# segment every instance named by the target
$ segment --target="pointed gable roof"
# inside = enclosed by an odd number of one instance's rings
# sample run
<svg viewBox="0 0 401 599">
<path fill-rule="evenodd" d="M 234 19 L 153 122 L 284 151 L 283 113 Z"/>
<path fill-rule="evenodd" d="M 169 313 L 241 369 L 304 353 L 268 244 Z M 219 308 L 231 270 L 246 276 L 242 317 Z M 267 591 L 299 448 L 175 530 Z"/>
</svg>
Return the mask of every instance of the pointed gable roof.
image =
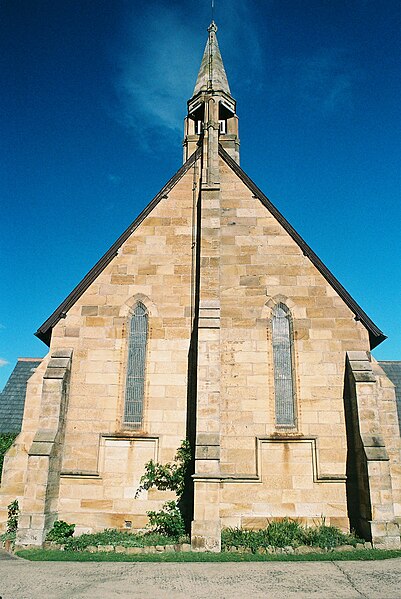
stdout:
<svg viewBox="0 0 401 599">
<path fill-rule="evenodd" d="M 355 320 L 360 320 L 368 331 L 371 349 L 378 345 L 387 338 L 362 309 L 315 253 L 279 211 L 240 167 L 224 149 L 220 144 L 219 146 L 219 154 L 229 167 L 234 171 L 253 194 L 268 210 L 283 227 L 300 248 L 305 256 L 307 256 L 322 275 L 343 300 L 345 303 L 355 315 Z"/>
<path fill-rule="evenodd" d="M 356 320 L 360 320 L 368 331 L 370 343 L 372 349 L 382 342 L 386 337 L 367 315 L 336 278 L 278 210 L 224 149 L 219 143 L 219 155 L 269 211 L 283 227 L 341 298 L 354 314 Z M 117 254 L 120 247 L 130 236 L 159 202 L 165 197 L 201 155 L 203 146 L 199 146 L 196 150 L 184 164 L 96 264 L 37 331 L 35 335 L 50 346 L 52 329 L 74 304 Z M 203 56 L 192 99 L 188 102 L 197 102 L 196 95 L 209 90 L 220 92 L 234 102 L 235 111 L 235 102 L 231 96 L 227 78 L 216 36 L 217 27 L 213 20 L 208 29 L 208 38 Z"/>
<path fill-rule="evenodd" d="M 208 29 L 209 34 L 198 75 L 193 94 L 195 96 L 202 91 L 205 91 L 211 87 L 214 91 L 222 91 L 231 95 L 227 77 L 222 58 L 219 48 L 216 33 L 218 28 L 213 20 Z"/>
<path fill-rule="evenodd" d="M 283 227 L 332 287 L 355 315 L 355 320 L 360 320 L 367 330 L 369 335 L 371 350 L 387 338 L 362 309 L 315 253 L 278 210 L 226 151 L 219 144 L 219 155 L 269 211 Z M 37 331 L 35 335 L 50 346 L 50 342 L 52 329 L 81 296 L 117 254 L 118 250 L 121 246 L 142 222 L 153 209 L 171 190 L 200 156 L 201 148 L 198 148 L 148 205 L 89 272 Z"/>
</svg>

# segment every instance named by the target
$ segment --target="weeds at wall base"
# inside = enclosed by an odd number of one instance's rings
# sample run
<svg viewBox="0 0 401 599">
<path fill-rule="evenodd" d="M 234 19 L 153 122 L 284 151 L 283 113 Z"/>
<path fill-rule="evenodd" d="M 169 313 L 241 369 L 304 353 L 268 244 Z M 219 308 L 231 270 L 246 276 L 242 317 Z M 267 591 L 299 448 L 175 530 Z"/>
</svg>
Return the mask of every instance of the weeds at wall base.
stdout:
<svg viewBox="0 0 401 599">
<path fill-rule="evenodd" d="M 112 552 L 91 553 L 87 552 L 57 551 L 49 551 L 34 549 L 17 551 L 16 555 L 21 558 L 33 561 L 117 562 L 248 562 L 266 562 L 277 561 L 281 562 L 318 561 L 363 561 L 380 560 L 394 558 L 401 558 L 401 550 L 355 550 L 351 552 L 332 551 L 318 554 L 314 553 L 304 555 L 288 554 L 243 554 L 227 552 L 218 553 L 198 552 L 172 552 L 128 555 Z"/>
</svg>

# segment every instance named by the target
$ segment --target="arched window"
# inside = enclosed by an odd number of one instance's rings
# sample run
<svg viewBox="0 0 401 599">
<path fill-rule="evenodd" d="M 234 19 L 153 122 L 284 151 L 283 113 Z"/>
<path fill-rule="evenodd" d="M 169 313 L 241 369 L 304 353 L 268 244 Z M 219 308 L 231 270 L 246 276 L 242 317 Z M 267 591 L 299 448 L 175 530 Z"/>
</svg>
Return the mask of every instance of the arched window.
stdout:
<svg viewBox="0 0 401 599">
<path fill-rule="evenodd" d="M 124 423 L 128 425 L 132 428 L 141 428 L 143 415 L 145 372 L 146 351 L 148 330 L 148 314 L 146 308 L 142 303 L 138 302 L 132 314 L 130 322 L 128 346 L 128 356 L 126 386 L 125 394 Z"/>
<path fill-rule="evenodd" d="M 272 323 L 272 330 L 274 373 L 276 425 L 281 426 L 294 427 L 296 423 L 295 410 L 295 397 L 293 365 L 292 330 L 289 310 L 284 304 L 280 303 L 273 308 Z"/>
</svg>

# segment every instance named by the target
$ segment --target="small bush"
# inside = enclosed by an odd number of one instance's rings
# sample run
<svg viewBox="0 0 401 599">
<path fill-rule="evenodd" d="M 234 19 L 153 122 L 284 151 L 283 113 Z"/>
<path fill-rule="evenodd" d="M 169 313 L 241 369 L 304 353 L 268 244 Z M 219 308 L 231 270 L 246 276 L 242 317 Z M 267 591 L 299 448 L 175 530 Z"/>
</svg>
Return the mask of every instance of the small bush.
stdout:
<svg viewBox="0 0 401 599">
<path fill-rule="evenodd" d="M 250 531 L 237 528 L 231 528 L 223 529 L 222 534 L 222 549 L 224 550 L 231 546 L 249 548 L 252 552 L 256 552 L 259 547 L 270 547 L 281 548 L 287 546 L 296 547 L 300 545 L 306 545 L 318 547 L 325 549 L 332 549 L 338 546 L 346 544 L 354 545 L 361 540 L 353 534 L 347 534 L 333 526 L 327 526 L 323 524 L 317 527 L 307 527 L 303 526 L 297 522 L 289 519 L 282 519 L 284 520 L 270 522 L 265 529 L 256 531 Z"/>
<path fill-rule="evenodd" d="M 72 537 L 75 529 L 75 524 L 69 524 L 66 522 L 61 520 L 59 521 L 55 521 L 53 527 L 46 536 L 46 540 L 51 541 L 57 542 L 62 544 L 68 539 Z"/>
<path fill-rule="evenodd" d="M 244 530 L 237 528 L 222 529 L 222 544 L 223 548 L 230 546 L 250 548 L 254 553 L 260 547 L 266 547 L 270 546 L 274 547 L 297 546 L 303 543 L 303 539 L 304 529 L 298 522 L 287 519 L 279 521 L 273 521 L 264 529 L 256 531 Z"/>
<path fill-rule="evenodd" d="M 174 539 L 177 539 L 185 534 L 185 524 L 179 508 L 176 501 L 169 501 L 164 504 L 160 510 L 156 512 L 152 511 L 147 512 L 149 519 L 149 524 L 153 532 L 165 535 Z"/>
<path fill-rule="evenodd" d="M 3 542 L 10 540 L 13 548 L 15 545 L 16 535 L 18 527 L 19 513 L 19 507 L 18 500 L 15 500 L 8 505 L 8 512 L 7 527 L 6 532 L 0 535 L 0 540 Z"/>
<path fill-rule="evenodd" d="M 304 530 L 304 542 L 306 545 L 315 546 L 325 549 L 331 549 L 341 545 L 347 544 L 355 546 L 357 542 L 363 542 L 353 534 L 348 534 L 344 533 L 334 526 L 328 526 L 324 524 L 317 527 L 309 527 Z"/>
<path fill-rule="evenodd" d="M 145 464 L 145 471 L 140 480 L 140 485 L 136 492 L 136 499 L 142 490 L 148 490 L 154 487 L 159 490 L 167 490 L 174 491 L 177 497 L 176 501 L 167 501 L 158 512 L 152 511 L 146 512 L 153 531 L 173 538 L 177 538 L 185 534 L 185 525 L 182 498 L 184 493 L 187 474 L 191 459 L 191 447 L 188 440 L 183 440 L 180 446 L 177 450 L 173 463 L 161 464 L 151 460 Z"/>
<path fill-rule="evenodd" d="M 127 531 L 123 531 L 115 529 L 106 529 L 100 532 L 91 534 L 87 533 L 81 535 L 77 537 L 70 537 L 65 543 L 65 550 L 79 551 L 85 549 L 89 546 L 110 545 L 128 547 L 144 547 L 152 545 L 167 545 L 176 542 L 188 542 L 188 537 L 183 537 L 176 539 L 154 532 L 138 533 L 134 533 Z"/>
<path fill-rule="evenodd" d="M 285 519 L 281 521 L 272 521 L 264 531 L 267 544 L 275 547 L 296 546 L 302 543 L 303 537 L 303 527 L 296 521 Z"/>
<path fill-rule="evenodd" d="M 178 498 L 181 498 L 184 491 L 186 474 L 191 458 L 191 449 L 188 440 L 183 440 L 180 446 L 177 450 L 173 463 L 161 464 L 152 460 L 145 464 L 145 471 L 140 480 L 140 485 L 136 493 L 136 498 L 142 490 L 147 490 L 154 487 L 160 490 L 171 490 L 176 492 Z"/>
<path fill-rule="evenodd" d="M 17 499 L 16 499 L 8 505 L 8 510 L 7 529 L 7 533 L 16 533 L 18 528 L 19 512 L 19 504 Z"/>
</svg>

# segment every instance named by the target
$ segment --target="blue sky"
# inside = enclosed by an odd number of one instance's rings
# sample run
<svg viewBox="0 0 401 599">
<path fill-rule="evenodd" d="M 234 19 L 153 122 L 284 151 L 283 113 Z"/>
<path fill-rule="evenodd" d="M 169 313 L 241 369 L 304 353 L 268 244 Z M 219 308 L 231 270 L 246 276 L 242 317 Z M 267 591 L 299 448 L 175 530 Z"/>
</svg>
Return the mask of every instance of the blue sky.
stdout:
<svg viewBox="0 0 401 599">
<path fill-rule="evenodd" d="M 125 0 L 2 0 L 0 7 L 0 193 L 3 214 L 0 222 L 1 280 L 0 307 L 0 390 L 19 356 L 43 356 L 48 348 L 32 335 L 182 163 L 182 124 L 201 60 L 210 20 L 210 0 L 137 2 Z M 401 359 L 400 187 L 399 102 L 400 89 L 399 52 L 400 2 L 390 0 L 215 0 L 215 19 L 219 27 L 218 38 L 232 92 L 239 106 L 242 167 L 293 225 L 379 327 L 390 337 L 373 352 L 378 359 Z"/>
</svg>

